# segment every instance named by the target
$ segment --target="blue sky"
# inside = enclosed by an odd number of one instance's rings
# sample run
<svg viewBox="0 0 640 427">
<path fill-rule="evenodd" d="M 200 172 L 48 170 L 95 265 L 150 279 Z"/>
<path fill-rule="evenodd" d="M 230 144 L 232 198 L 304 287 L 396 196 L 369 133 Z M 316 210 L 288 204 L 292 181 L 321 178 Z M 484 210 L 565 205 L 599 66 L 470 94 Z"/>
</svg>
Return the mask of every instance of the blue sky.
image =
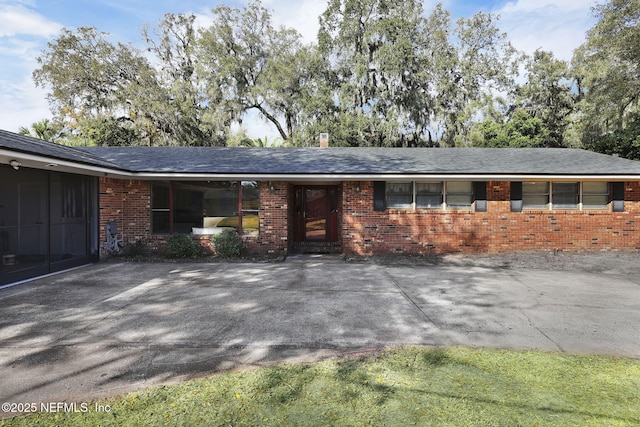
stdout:
<svg viewBox="0 0 640 427">
<path fill-rule="evenodd" d="M 74 29 L 81 26 L 92 26 L 110 34 L 113 42 L 141 43 L 141 30 L 144 24 L 156 25 L 165 13 L 194 13 L 205 20 L 210 10 L 222 3 L 240 8 L 247 2 L 242 0 L 52 0 L 0 0 L 0 104 L 0 129 L 14 131 L 51 116 L 43 90 L 34 86 L 31 75 L 37 64 L 35 59 L 50 41 L 54 40 L 63 27 Z M 457 17 L 470 16 L 477 11 L 492 12 L 501 15 L 499 25 L 508 35 L 515 47 L 529 53 L 538 48 L 553 52 L 560 59 L 571 60 L 571 51 L 584 42 L 586 31 L 596 23 L 590 12 L 597 0 L 441 0 L 445 7 Z M 309 41 L 314 40 L 318 27 L 317 18 L 325 9 L 327 0 L 263 0 L 263 5 L 270 9 L 276 24 L 295 28 Z M 250 136 L 258 137 L 275 134 L 267 124 L 254 117 L 243 121 Z M 424 0 L 425 11 L 430 11 L 438 0 Z"/>
</svg>

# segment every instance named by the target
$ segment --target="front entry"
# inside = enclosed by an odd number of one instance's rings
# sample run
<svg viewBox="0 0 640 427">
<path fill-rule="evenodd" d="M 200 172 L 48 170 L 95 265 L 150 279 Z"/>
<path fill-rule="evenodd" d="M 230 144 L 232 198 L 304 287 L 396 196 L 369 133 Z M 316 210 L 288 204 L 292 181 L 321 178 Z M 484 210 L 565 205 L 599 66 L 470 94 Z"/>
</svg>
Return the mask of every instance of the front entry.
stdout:
<svg viewBox="0 0 640 427">
<path fill-rule="evenodd" d="M 294 187 L 294 201 L 295 205 L 294 226 L 294 243 L 299 246 L 322 247 L 313 243 L 324 244 L 327 248 L 338 242 L 339 186 L 328 186 L 303 185 Z"/>
</svg>

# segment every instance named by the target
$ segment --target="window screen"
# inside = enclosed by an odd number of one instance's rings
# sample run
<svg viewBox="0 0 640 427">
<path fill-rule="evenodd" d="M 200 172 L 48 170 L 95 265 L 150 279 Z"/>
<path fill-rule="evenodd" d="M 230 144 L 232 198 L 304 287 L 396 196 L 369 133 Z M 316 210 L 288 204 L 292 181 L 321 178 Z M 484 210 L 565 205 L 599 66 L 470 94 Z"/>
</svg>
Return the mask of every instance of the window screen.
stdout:
<svg viewBox="0 0 640 427">
<path fill-rule="evenodd" d="M 412 208 L 412 182 L 396 183 L 386 182 L 386 199 L 388 208 Z"/>
<path fill-rule="evenodd" d="M 430 182 L 426 183 L 422 183 L 416 183 L 416 208 L 429 209 L 435 209 L 442 208 L 443 198 L 443 182 Z"/>
<path fill-rule="evenodd" d="M 582 197 L 583 209 L 605 209 L 608 207 L 609 199 L 609 182 L 583 182 L 583 195 Z"/>
<path fill-rule="evenodd" d="M 554 209 L 577 209 L 579 201 L 579 182 L 554 182 L 552 188 L 552 204 Z"/>
<path fill-rule="evenodd" d="M 526 209 L 547 209 L 549 201 L 549 182 L 523 182 L 522 187 L 523 207 Z"/>
<path fill-rule="evenodd" d="M 447 207 L 456 208 L 471 208 L 473 201 L 473 182 L 447 182 L 446 189 L 446 199 Z"/>
</svg>

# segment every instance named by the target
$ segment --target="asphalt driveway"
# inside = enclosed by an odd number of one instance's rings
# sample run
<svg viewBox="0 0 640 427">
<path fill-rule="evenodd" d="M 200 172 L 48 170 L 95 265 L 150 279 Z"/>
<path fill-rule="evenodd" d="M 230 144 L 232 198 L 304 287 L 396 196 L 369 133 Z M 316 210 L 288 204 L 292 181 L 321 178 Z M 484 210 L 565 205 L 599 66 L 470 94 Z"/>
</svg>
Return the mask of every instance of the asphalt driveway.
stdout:
<svg viewBox="0 0 640 427">
<path fill-rule="evenodd" d="M 640 357 L 640 275 L 616 271 L 564 271 L 506 268 L 481 262 L 459 263 L 444 262 L 431 265 L 385 265 L 370 263 L 347 263 L 333 256 L 298 256 L 281 263 L 99 264 L 9 288 L 0 291 L 0 402 L 76 402 L 142 387 L 203 375 L 219 370 L 269 363 L 275 361 L 311 360 L 348 353 L 374 351 L 388 345 L 466 345 Z"/>
</svg>

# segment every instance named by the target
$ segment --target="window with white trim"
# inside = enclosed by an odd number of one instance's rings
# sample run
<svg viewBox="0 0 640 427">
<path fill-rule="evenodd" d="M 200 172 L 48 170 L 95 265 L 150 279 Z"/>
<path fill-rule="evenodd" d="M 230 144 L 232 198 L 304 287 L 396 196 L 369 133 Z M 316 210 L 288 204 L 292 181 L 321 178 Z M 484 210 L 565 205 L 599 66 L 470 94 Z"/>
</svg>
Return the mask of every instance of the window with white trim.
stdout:
<svg viewBox="0 0 640 427">
<path fill-rule="evenodd" d="M 385 182 L 385 194 L 386 208 L 407 209 L 471 209 L 473 205 L 474 199 L 473 182 L 469 181 L 446 181 L 428 182 L 413 181 L 409 182 Z"/>
<path fill-rule="evenodd" d="M 549 199 L 549 182 L 525 182 L 522 183 L 522 193 L 523 209 L 548 209 Z"/>
<path fill-rule="evenodd" d="M 610 186 L 608 182 L 562 182 L 526 181 L 522 183 L 522 193 L 523 209 L 592 210 L 603 209 L 607 209 L 611 200 L 610 191 Z"/>
<path fill-rule="evenodd" d="M 578 207 L 580 196 L 580 182 L 552 182 L 552 203 L 553 209 L 578 209 Z"/>
<path fill-rule="evenodd" d="M 609 182 L 582 182 L 582 209 L 606 209 L 608 206 L 610 198 L 609 191 Z"/>
<path fill-rule="evenodd" d="M 469 181 L 464 182 L 446 182 L 446 205 L 448 208 L 461 209 L 470 209 L 473 203 L 473 183 Z"/>
<path fill-rule="evenodd" d="M 404 182 L 400 183 L 394 182 L 386 182 L 386 206 L 389 208 L 412 208 L 413 198 L 412 182 Z"/>
<path fill-rule="evenodd" d="M 443 182 L 415 182 L 416 190 L 416 209 L 441 209 L 443 206 Z"/>
</svg>

